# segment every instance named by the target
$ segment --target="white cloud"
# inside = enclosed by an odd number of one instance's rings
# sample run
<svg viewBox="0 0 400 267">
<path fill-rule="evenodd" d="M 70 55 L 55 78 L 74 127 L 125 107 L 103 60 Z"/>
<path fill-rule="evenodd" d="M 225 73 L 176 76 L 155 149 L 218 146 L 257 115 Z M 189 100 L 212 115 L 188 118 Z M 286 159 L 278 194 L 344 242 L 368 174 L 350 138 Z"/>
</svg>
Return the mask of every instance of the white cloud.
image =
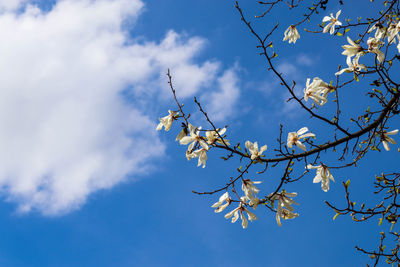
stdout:
<svg viewBox="0 0 400 267">
<path fill-rule="evenodd" d="M 283 62 L 277 66 L 277 69 L 279 73 L 282 73 L 283 77 L 293 79 L 295 79 L 299 77 L 300 71 L 297 66 L 288 62 Z"/>
<path fill-rule="evenodd" d="M 5 1 L 0 6 L 9 10 L 0 14 L 0 83 L 0 186 L 4 197 L 9 201 L 16 202 L 21 213 L 35 210 L 48 215 L 61 214 L 80 207 L 91 193 L 101 189 L 110 188 L 130 176 L 131 181 L 151 169 L 152 160 L 164 153 L 164 146 L 157 137 L 155 129 L 157 115 L 147 112 L 144 107 L 162 99 L 161 88 L 165 88 L 165 74 L 168 66 L 175 72 L 174 78 L 181 97 L 190 97 L 202 88 L 218 81 L 222 92 L 217 97 L 224 95 L 229 91 L 238 94 L 233 70 L 226 71 L 222 77 L 217 77 L 221 69 L 219 62 L 209 61 L 198 64 L 193 59 L 205 45 L 205 40 L 197 37 L 190 38 L 170 31 L 161 42 L 140 42 L 128 37 L 121 29 L 121 23 L 126 19 L 135 20 L 140 14 L 143 3 L 139 0 L 59 0 L 47 14 L 31 5 L 17 15 L 12 12 L 21 1 Z M 130 87 L 134 97 L 131 103 L 122 97 L 122 92 Z"/>
<path fill-rule="evenodd" d="M 13 10 L 19 9 L 17 8 L 22 7 L 20 6 L 28 0 L 1 0 L 0 3 L 0 12 L 8 11 Z"/>
<path fill-rule="evenodd" d="M 307 66 L 311 66 L 317 62 L 318 60 L 318 59 L 314 54 L 312 58 L 311 56 L 305 54 L 301 54 L 296 57 L 296 63 L 299 65 Z"/>
<path fill-rule="evenodd" d="M 237 74 L 237 67 L 234 67 L 225 71 L 222 76 L 218 78 L 217 82 L 218 86 L 217 85 L 218 90 L 204 96 L 205 102 L 206 100 L 207 113 L 209 113 L 213 121 L 223 121 L 227 117 L 234 113 L 234 108 L 236 105 L 239 98 L 240 93 L 239 86 L 239 80 Z"/>
</svg>

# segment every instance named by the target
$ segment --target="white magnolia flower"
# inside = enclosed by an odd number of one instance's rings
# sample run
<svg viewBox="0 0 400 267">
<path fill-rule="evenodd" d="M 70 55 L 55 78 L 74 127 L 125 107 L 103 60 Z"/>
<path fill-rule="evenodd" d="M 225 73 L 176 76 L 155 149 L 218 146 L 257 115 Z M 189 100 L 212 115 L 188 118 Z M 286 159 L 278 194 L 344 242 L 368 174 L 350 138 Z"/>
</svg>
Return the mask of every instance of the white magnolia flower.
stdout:
<svg viewBox="0 0 400 267">
<path fill-rule="evenodd" d="M 340 10 L 336 13 L 336 17 L 335 18 L 331 12 L 330 16 L 326 16 L 323 18 L 323 22 L 329 22 L 323 29 L 323 33 L 325 33 L 329 31 L 331 35 L 334 34 L 336 24 L 337 26 L 341 26 L 342 24 L 339 20 L 338 22 L 338 18 L 341 13 L 341 10 Z"/>
<path fill-rule="evenodd" d="M 255 142 L 253 143 L 249 141 L 246 141 L 245 144 L 246 148 L 250 151 L 251 155 L 251 159 L 253 160 L 259 158 L 266 149 L 267 151 L 267 145 L 262 146 L 259 151 L 258 144 L 259 143 Z"/>
<path fill-rule="evenodd" d="M 321 106 L 327 103 L 327 95 L 331 87 L 326 83 L 319 78 L 315 77 L 310 85 L 310 78 L 307 79 L 306 83 L 306 87 L 304 90 L 304 101 L 308 101 L 309 97 L 311 99 L 317 104 Z"/>
<path fill-rule="evenodd" d="M 158 125 L 156 129 L 158 131 L 162 129 L 163 126 L 165 129 L 165 131 L 169 131 L 172 125 L 172 123 L 175 118 L 179 113 L 177 112 L 171 111 L 173 110 L 168 110 L 169 114 L 170 115 L 164 116 L 166 117 L 159 118 L 160 123 Z"/>
<path fill-rule="evenodd" d="M 278 193 L 277 192 L 274 196 L 270 197 L 270 200 L 273 201 L 278 200 L 278 204 L 276 216 L 277 225 L 282 226 L 280 218 L 284 219 L 284 220 L 288 219 L 292 219 L 297 217 L 300 215 L 298 214 L 293 212 L 294 208 L 290 205 L 295 204 L 299 204 L 290 198 L 292 197 L 296 197 L 298 193 L 292 192 L 294 193 L 288 193 L 283 190 L 282 192 Z"/>
<path fill-rule="evenodd" d="M 313 183 L 317 183 L 321 182 L 321 187 L 324 192 L 327 192 L 329 189 L 329 180 L 332 180 L 334 183 L 334 179 L 330 171 L 327 166 L 323 165 L 323 164 L 318 166 L 314 166 L 311 164 L 310 164 L 305 168 L 310 169 L 317 169 L 316 175 L 313 180 Z"/>
<path fill-rule="evenodd" d="M 224 138 L 222 142 L 222 139 L 218 136 L 221 136 L 222 137 L 226 131 L 226 128 L 222 128 L 224 129 L 217 129 L 218 133 L 215 131 L 206 131 L 206 133 L 207 143 L 211 145 L 216 143 L 217 142 L 221 144 L 224 144 L 224 141 L 226 145 L 230 145 L 229 142 L 229 140 L 225 139 Z"/>
<path fill-rule="evenodd" d="M 289 43 L 296 43 L 297 39 L 301 38 L 300 37 L 298 31 L 294 25 L 292 25 L 288 27 L 284 33 L 284 37 L 283 41 L 289 40 Z"/>
<path fill-rule="evenodd" d="M 223 211 L 226 207 L 230 205 L 231 201 L 231 199 L 228 192 L 226 192 L 220 197 L 218 202 L 215 203 L 210 207 L 215 208 L 216 208 L 214 212 L 217 213 L 219 213 Z M 222 203 L 226 201 L 226 203 L 224 204 Z"/>
<path fill-rule="evenodd" d="M 284 219 L 285 220 L 289 219 L 293 219 L 299 216 L 299 214 L 289 210 L 285 209 L 282 207 L 278 205 L 276 216 L 276 219 L 277 223 L 280 227 L 282 226 L 280 218 Z"/>
<path fill-rule="evenodd" d="M 240 213 L 240 217 L 242 221 L 242 225 L 243 229 L 247 228 L 248 224 L 248 220 L 252 221 L 257 220 L 257 218 L 255 214 L 251 212 L 244 206 L 242 202 L 241 202 L 238 207 L 233 210 L 225 215 L 224 217 L 227 219 L 231 218 L 233 215 L 231 222 L 234 223 L 238 220 L 239 216 L 239 212 Z M 245 215 L 242 213 L 246 211 L 248 219 L 246 219 Z"/>
<path fill-rule="evenodd" d="M 257 196 L 255 196 L 259 193 L 259 189 L 254 185 L 256 184 L 260 184 L 263 182 L 259 181 L 252 181 L 249 179 L 244 179 L 242 182 L 242 189 L 245 194 L 245 195 L 250 201 L 254 199 L 254 200 L 258 200 Z"/>
<path fill-rule="evenodd" d="M 397 23 L 391 23 L 389 26 L 388 30 L 388 34 L 387 39 L 388 37 L 388 43 L 390 44 L 394 42 L 395 44 L 396 42 L 396 37 L 400 40 L 399 32 L 400 30 L 400 21 Z"/>
<path fill-rule="evenodd" d="M 206 165 L 207 156 L 206 151 L 207 153 L 207 149 L 203 148 L 201 148 L 199 149 L 194 151 L 190 153 L 191 152 L 187 151 L 186 156 L 188 160 L 192 159 L 193 158 L 197 158 L 198 156 L 198 167 L 202 165 L 204 169 Z"/>
<path fill-rule="evenodd" d="M 193 148 L 197 142 L 205 149 L 208 150 L 209 147 L 202 137 L 198 134 L 200 134 L 200 127 L 196 132 L 196 128 L 192 125 L 190 124 L 188 125 L 189 131 L 190 136 L 185 136 L 180 139 L 180 144 L 185 145 L 190 144 L 188 147 L 188 151 L 190 152 Z"/>
<path fill-rule="evenodd" d="M 350 45 L 344 45 L 341 47 L 345 50 L 341 53 L 346 56 L 351 57 L 362 53 L 363 49 L 360 45 L 354 42 L 351 38 L 347 36 L 347 40 L 349 44 Z"/>
<path fill-rule="evenodd" d="M 367 70 L 367 67 L 363 64 L 359 64 L 359 60 L 360 54 L 357 54 L 352 60 L 351 57 L 347 57 L 346 62 L 348 66 L 347 68 L 344 68 L 334 74 L 337 76 L 343 74 L 344 72 L 348 72 L 348 73 L 352 72 L 358 74 L 362 69 Z"/>
<path fill-rule="evenodd" d="M 374 30 L 376 30 L 375 34 L 375 38 L 380 39 L 382 39 L 384 37 L 386 30 L 386 28 L 380 23 L 378 22 L 372 26 L 368 31 L 368 33 L 370 33 Z"/>
<path fill-rule="evenodd" d="M 306 146 L 298 140 L 303 139 L 309 137 L 315 137 L 315 134 L 311 133 L 305 133 L 309 130 L 308 129 L 307 127 L 304 127 L 302 128 L 296 132 L 292 132 L 288 133 L 287 141 L 287 145 L 290 149 L 294 145 L 295 145 L 306 152 Z"/>
<path fill-rule="evenodd" d="M 368 48 L 368 52 L 370 52 L 376 54 L 377 56 L 378 61 L 381 63 L 385 60 L 384 59 L 385 56 L 383 52 L 378 49 L 383 45 L 384 45 L 384 42 L 377 38 L 375 38 L 369 37 L 368 42 L 367 40 Z"/>
<path fill-rule="evenodd" d="M 396 144 L 396 141 L 390 137 L 389 136 L 389 135 L 393 135 L 397 134 L 399 130 L 397 129 L 389 132 L 385 132 L 383 133 L 381 139 L 382 137 L 382 143 L 386 151 L 390 151 L 390 148 L 388 143 L 395 144 Z"/>
</svg>

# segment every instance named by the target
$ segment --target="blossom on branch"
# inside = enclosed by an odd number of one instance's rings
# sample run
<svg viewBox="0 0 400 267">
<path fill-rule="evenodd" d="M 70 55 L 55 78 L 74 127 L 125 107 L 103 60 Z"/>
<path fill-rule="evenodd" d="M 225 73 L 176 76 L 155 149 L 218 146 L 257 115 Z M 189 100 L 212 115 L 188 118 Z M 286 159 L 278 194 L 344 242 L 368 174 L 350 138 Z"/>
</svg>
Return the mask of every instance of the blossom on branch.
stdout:
<svg viewBox="0 0 400 267">
<path fill-rule="evenodd" d="M 347 68 L 342 69 L 334 74 L 337 76 L 342 74 L 345 72 L 349 73 L 352 72 L 356 74 L 358 74 L 362 69 L 367 70 L 367 67 L 363 64 L 359 64 L 359 60 L 360 54 L 358 54 L 353 58 L 355 59 L 351 59 L 351 57 L 347 57 L 346 60 L 346 62 L 348 66 Z"/>
<path fill-rule="evenodd" d="M 221 144 L 225 144 L 224 143 L 229 146 L 230 145 L 229 140 L 220 138 L 220 136 L 222 137 L 226 131 L 226 128 L 222 128 L 224 129 L 217 129 L 217 131 L 206 131 L 206 133 L 207 143 L 211 145 L 215 144 L 217 142 Z"/>
<path fill-rule="evenodd" d="M 214 203 L 211 207 L 213 208 L 217 208 L 213 211 L 216 213 L 219 213 L 223 211 L 226 207 L 230 205 L 231 201 L 231 199 L 228 192 L 226 192 L 220 197 L 218 202 Z M 224 204 L 222 203 L 226 201 L 226 203 Z"/>
<path fill-rule="evenodd" d="M 393 138 L 389 137 L 389 135 L 393 135 L 397 134 L 399 130 L 398 129 L 388 132 L 384 132 L 382 135 L 381 140 L 382 138 L 382 143 L 386 151 L 390 151 L 390 148 L 388 143 L 395 144 L 396 144 L 396 142 Z"/>
<path fill-rule="evenodd" d="M 291 43 L 295 44 L 298 38 L 299 40 L 300 36 L 297 29 L 296 29 L 295 25 L 290 25 L 286 30 L 284 33 L 284 37 L 283 41 L 289 40 L 289 44 Z"/>
<path fill-rule="evenodd" d="M 334 34 L 336 24 L 337 26 L 341 26 L 342 24 L 339 20 L 338 22 L 338 18 L 341 13 L 341 10 L 339 10 L 336 14 L 335 18 L 331 12 L 330 16 L 326 16 L 323 18 L 323 22 L 329 22 L 323 29 L 323 33 L 329 32 L 331 35 Z"/>
<path fill-rule="evenodd" d="M 251 159 L 254 160 L 260 157 L 261 157 L 262 153 L 266 150 L 267 150 L 267 145 L 262 146 L 259 151 L 258 144 L 259 143 L 255 142 L 253 143 L 249 141 L 246 141 L 245 144 L 246 148 L 250 151 L 251 155 Z"/>
<path fill-rule="evenodd" d="M 387 39 L 388 37 L 388 43 L 390 44 L 394 42 L 395 44 L 396 42 L 396 37 L 400 40 L 399 32 L 400 30 L 400 21 L 397 23 L 391 23 L 389 26 L 388 30 L 388 34 Z"/>
<path fill-rule="evenodd" d="M 360 45 L 354 42 L 351 38 L 347 36 L 347 40 L 349 44 L 350 45 L 344 45 L 341 47 L 345 50 L 341 53 L 346 56 L 351 57 L 362 53 L 363 49 Z"/>
<path fill-rule="evenodd" d="M 207 153 L 207 149 L 203 148 L 201 148 L 199 149 L 194 151 L 190 153 L 191 152 L 187 151 L 186 156 L 188 160 L 192 159 L 193 158 L 197 158 L 198 156 L 198 167 L 202 165 L 204 169 L 206 165 L 207 156 L 206 151 Z"/>
<path fill-rule="evenodd" d="M 327 95 L 331 87 L 326 83 L 319 78 L 315 77 L 310 85 L 310 78 L 307 79 L 306 83 L 306 87 L 304 90 L 304 101 L 308 101 L 309 97 L 311 99 L 317 104 L 321 106 L 327 103 Z"/>
<path fill-rule="evenodd" d="M 175 120 L 179 113 L 168 109 L 169 115 L 165 116 L 166 117 L 159 118 L 160 123 L 158 125 L 156 129 L 158 131 L 162 129 L 163 126 L 165 130 L 165 131 L 169 131 L 172 125 L 173 120 Z"/>
<path fill-rule="evenodd" d="M 313 180 L 313 183 L 317 183 L 321 182 L 321 187 L 324 192 L 327 192 L 329 189 L 329 180 L 335 181 L 328 167 L 322 164 L 317 166 L 312 166 L 314 165 L 310 164 L 306 166 L 306 169 L 317 169 L 316 175 Z"/>
<path fill-rule="evenodd" d="M 368 33 L 370 33 L 374 30 L 376 30 L 375 34 L 375 38 L 380 39 L 381 39 L 385 36 L 386 30 L 386 28 L 379 22 L 378 22 L 372 26 L 368 31 Z"/>
<path fill-rule="evenodd" d="M 297 192 L 289 193 L 284 190 L 283 191 L 279 193 L 275 193 L 272 197 L 270 194 L 269 198 L 273 204 L 273 201 L 278 200 L 278 205 L 276 215 L 276 219 L 278 226 L 282 226 L 281 222 L 281 218 L 285 220 L 288 219 L 292 219 L 298 217 L 299 215 L 298 213 L 294 213 L 294 208 L 291 206 L 294 204 L 299 205 L 295 201 L 290 198 L 293 197 L 297 197 Z"/>
<path fill-rule="evenodd" d="M 239 212 L 240 213 L 240 217 L 242 221 L 242 225 L 243 229 L 247 228 L 248 224 L 248 220 L 252 221 L 257 220 L 257 218 L 255 214 L 251 212 L 244 206 L 243 202 L 240 202 L 239 206 L 230 212 L 225 215 L 224 217 L 227 219 L 231 218 L 233 215 L 231 222 L 234 223 L 238 220 L 239 216 Z M 242 213 L 246 211 L 248 219 L 246 219 L 245 215 Z"/>
<path fill-rule="evenodd" d="M 307 127 L 304 127 L 302 128 L 296 132 L 292 132 L 288 133 L 287 141 L 287 145 L 290 149 L 294 145 L 305 151 L 307 150 L 305 145 L 298 140 L 303 139 L 309 137 L 315 137 L 315 134 L 311 133 L 305 133 L 309 130 L 308 129 Z"/>
<path fill-rule="evenodd" d="M 242 182 L 242 189 L 248 199 L 253 202 L 257 202 L 258 199 L 256 195 L 259 193 L 259 189 L 254 185 L 262 183 L 261 181 L 252 181 L 249 179 L 243 179 Z"/>
<path fill-rule="evenodd" d="M 207 144 L 204 140 L 204 137 L 200 136 L 200 131 L 201 127 L 196 130 L 196 128 L 191 124 L 188 125 L 189 131 L 190 136 L 185 136 L 180 139 L 180 144 L 185 145 L 190 144 L 188 147 L 188 151 L 190 152 L 196 144 L 198 142 L 204 149 L 208 150 L 209 146 Z"/>
<path fill-rule="evenodd" d="M 377 55 L 377 58 L 380 64 L 381 63 L 384 61 L 385 56 L 383 52 L 378 49 L 383 45 L 384 45 L 384 42 L 377 38 L 375 38 L 369 37 L 368 42 L 367 40 L 368 47 L 368 51 Z"/>
</svg>

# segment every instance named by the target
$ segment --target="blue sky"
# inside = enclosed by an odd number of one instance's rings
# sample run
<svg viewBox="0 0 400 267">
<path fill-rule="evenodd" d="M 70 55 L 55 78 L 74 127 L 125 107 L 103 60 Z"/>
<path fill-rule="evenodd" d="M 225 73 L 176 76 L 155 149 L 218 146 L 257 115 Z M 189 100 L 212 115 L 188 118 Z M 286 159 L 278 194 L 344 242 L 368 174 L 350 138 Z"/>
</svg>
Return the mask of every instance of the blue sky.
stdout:
<svg viewBox="0 0 400 267">
<path fill-rule="evenodd" d="M 294 220 L 284 221 L 282 228 L 276 224 L 275 215 L 260 208 L 256 213 L 259 218 L 244 231 L 238 223 L 232 224 L 210 208 L 220 195 L 202 197 L 192 194 L 192 190 L 207 191 L 222 185 L 241 163 L 236 159 L 226 163 L 220 160 L 221 152 L 210 153 L 206 168 L 196 168 L 195 161 L 186 162 L 185 147 L 174 142 L 178 126 L 167 133 L 154 131 L 159 117 L 167 115 L 167 110 L 175 107 L 167 85 L 166 71 L 170 68 L 179 97 L 198 125 L 205 124 L 192 102 L 193 96 L 199 97 L 212 118 L 221 126 L 228 124 L 228 136 L 233 143 L 251 140 L 268 145 L 271 154 L 282 122 L 288 132 L 307 126 L 323 140 L 329 139 L 330 129 L 317 123 L 295 105 L 285 102 L 288 95 L 266 68 L 256 48 L 257 43 L 242 23 L 232 1 L 136 0 L 62 0 L 54 1 L 4 0 L 0 5 L 0 82 L 0 126 L 0 186 L 1 190 L 0 215 L 0 266 L 358 266 L 367 262 L 368 258 L 355 251 L 354 245 L 375 248 L 380 229 L 377 221 L 356 224 L 348 217 L 340 217 L 333 222 L 334 212 L 324 204 L 324 200 L 335 201 L 339 206 L 344 204 L 341 182 L 351 178 L 351 188 L 356 199 L 374 199 L 372 194 L 374 175 L 396 167 L 397 149 L 387 152 L 372 152 L 358 167 L 333 171 L 335 180 L 329 192 L 323 192 L 318 184 L 312 184 L 313 171 L 297 183 L 288 185 L 287 192 L 298 192 L 296 211 L 301 215 Z M 332 80 L 339 64 L 346 65 L 341 46 L 346 43 L 345 38 L 308 34 L 303 31 L 295 46 L 282 42 L 283 32 L 301 11 L 275 13 L 270 19 L 261 20 L 255 27 L 266 32 L 277 18 L 280 23 L 274 46 L 278 54 L 278 69 L 297 81 L 296 91 L 301 92 L 307 78 L 320 77 L 326 81 Z M 362 80 L 359 85 L 343 93 L 345 110 L 350 113 L 365 107 L 370 99 L 361 97 Z M 324 15 L 343 9 L 341 16 L 356 17 L 358 12 L 351 3 L 343 8 L 333 3 L 305 27 L 316 30 Z M 267 195 L 279 181 L 280 169 L 274 169 L 253 179 L 264 181 L 259 189 Z M 240 1 L 250 18 L 260 13 L 256 1 Z M 332 164 L 336 159 L 327 153 L 323 160 Z M 333 111 L 335 107 L 331 102 L 323 112 Z M 369 15 L 373 7 L 365 6 L 362 11 Z M 398 118 L 390 127 L 398 129 Z M 343 122 L 351 117 L 343 113 Z M 298 173 L 304 168 L 298 163 Z"/>
</svg>

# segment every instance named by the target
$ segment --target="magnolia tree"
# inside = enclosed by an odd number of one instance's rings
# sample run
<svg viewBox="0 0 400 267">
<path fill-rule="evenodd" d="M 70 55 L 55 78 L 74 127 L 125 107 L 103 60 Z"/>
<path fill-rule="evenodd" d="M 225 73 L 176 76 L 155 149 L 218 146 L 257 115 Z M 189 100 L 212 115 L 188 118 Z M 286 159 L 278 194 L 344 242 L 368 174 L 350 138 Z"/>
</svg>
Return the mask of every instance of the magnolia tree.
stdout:
<svg viewBox="0 0 400 267">
<path fill-rule="evenodd" d="M 382 2 L 374 17 L 368 18 L 359 17 L 351 18 L 339 10 L 327 16 L 319 15 L 330 3 L 344 5 L 343 1 L 321 0 L 309 6 L 309 2 L 298 0 L 275 0 L 266 2 L 259 1 L 261 12 L 252 18 L 262 24 L 277 8 L 300 9 L 304 15 L 286 29 L 281 29 L 278 23 L 266 33 L 258 32 L 250 22 L 250 18 L 236 1 L 235 7 L 244 25 L 257 41 L 260 54 L 268 66 L 267 70 L 273 73 L 290 95 L 289 101 L 295 101 L 315 122 L 332 129 L 330 136 L 323 136 L 324 141 L 319 141 L 318 136 L 306 127 L 286 130 L 283 122 L 276 143 L 266 140 L 231 140 L 226 126 L 222 127 L 214 123 L 198 100 L 194 99 L 199 112 L 204 116 L 207 125 L 195 125 L 191 123 L 191 116 L 177 97 L 170 72 L 168 70 L 168 81 L 177 107 L 170 109 L 168 115 L 159 119 L 157 130 L 169 131 L 172 126 L 181 129 L 175 140 L 182 145 L 187 145 L 186 156 L 188 160 L 197 159 L 197 166 L 206 167 L 207 155 L 217 149 L 227 152 L 223 160 L 240 159 L 241 165 L 237 170 L 237 175 L 226 180 L 224 186 L 205 192 L 193 192 L 202 195 L 215 195 L 217 202 L 211 206 L 216 213 L 225 213 L 224 217 L 233 223 L 240 221 L 243 228 L 247 228 L 250 221 L 257 220 L 257 214 L 261 208 L 274 215 L 277 223 L 281 227 L 283 220 L 296 219 L 299 215 L 293 206 L 297 204 L 294 199 L 300 192 L 287 192 L 284 187 L 289 183 L 294 183 L 311 175 L 313 183 L 320 183 L 323 191 L 328 192 L 335 175 L 335 169 L 357 166 L 358 162 L 364 159 L 371 150 L 386 153 L 391 149 L 400 151 L 395 142 L 397 131 L 394 118 L 399 114 L 400 81 L 395 72 L 400 60 L 400 35 L 399 0 L 387 0 Z M 375 248 L 365 248 L 355 247 L 361 252 L 369 255 L 375 265 L 382 261 L 399 266 L 400 235 L 396 230 L 396 223 L 399 216 L 400 172 L 376 174 L 374 184 L 379 201 L 373 205 L 362 203 L 357 205 L 350 195 L 350 180 L 342 181 L 346 205 L 342 206 L 327 202 L 327 206 L 334 211 L 334 220 L 340 215 L 350 215 L 354 221 L 359 222 L 377 218 L 380 224 L 388 224 L 392 227 L 386 232 L 381 232 L 380 240 Z M 272 41 L 276 35 L 293 45 L 301 38 L 300 30 L 306 23 L 309 28 L 304 30 L 314 35 L 323 34 L 335 38 L 341 38 L 343 45 L 338 47 L 347 66 L 343 67 L 339 66 L 332 81 L 325 81 L 318 77 L 310 77 L 305 82 L 306 86 L 301 93 L 295 90 L 296 82 L 287 80 L 285 73 L 280 73 L 277 68 L 278 56 L 274 49 L 278 45 Z M 343 120 L 342 92 L 348 88 L 356 88 L 362 84 L 363 90 L 358 91 L 359 99 L 368 98 L 368 103 L 360 114 L 351 114 L 350 120 Z M 276 187 L 268 192 L 260 192 L 259 187 L 264 175 L 272 168 L 281 168 L 281 175 L 276 182 Z M 328 165 L 324 160 L 327 153 L 336 158 L 336 162 Z M 333 102 L 334 109 L 324 110 L 328 102 Z M 397 154 L 393 160 L 400 160 Z"/>
</svg>

